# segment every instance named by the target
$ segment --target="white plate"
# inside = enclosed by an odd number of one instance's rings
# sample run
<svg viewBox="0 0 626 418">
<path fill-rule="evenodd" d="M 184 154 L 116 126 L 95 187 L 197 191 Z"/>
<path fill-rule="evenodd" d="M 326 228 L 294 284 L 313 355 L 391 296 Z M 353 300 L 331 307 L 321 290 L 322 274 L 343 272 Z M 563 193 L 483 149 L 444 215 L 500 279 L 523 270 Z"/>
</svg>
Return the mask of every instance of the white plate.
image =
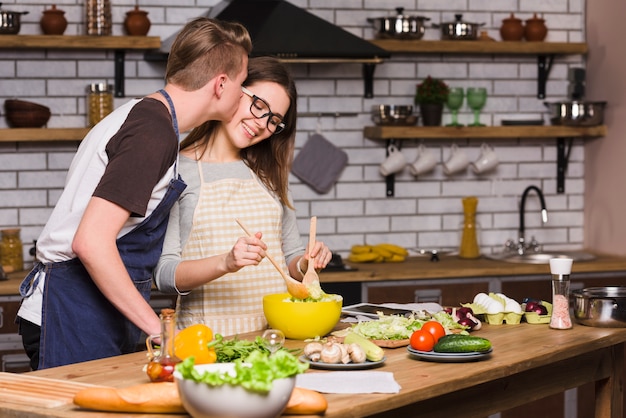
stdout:
<svg viewBox="0 0 626 418">
<path fill-rule="evenodd" d="M 332 363 L 326 363 L 318 361 L 313 361 L 306 357 L 303 355 L 299 357 L 300 361 L 309 363 L 312 368 L 331 370 L 352 370 L 367 369 L 376 367 L 382 364 L 387 359 L 384 357 L 379 361 L 371 361 L 367 360 L 363 363 L 349 363 L 345 364 L 341 363 L 336 364 Z"/>
<path fill-rule="evenodd" d="M 452 353 L 439 353 L 432 351 L 426 352 L 413 349 L 410 346 L 406 348 L 410 355 L 423 360 L 438 362 L 462 362 L 477 361 L 489 357 L 494 348 L 491 348 L 485 352 Z"/>
</svg>

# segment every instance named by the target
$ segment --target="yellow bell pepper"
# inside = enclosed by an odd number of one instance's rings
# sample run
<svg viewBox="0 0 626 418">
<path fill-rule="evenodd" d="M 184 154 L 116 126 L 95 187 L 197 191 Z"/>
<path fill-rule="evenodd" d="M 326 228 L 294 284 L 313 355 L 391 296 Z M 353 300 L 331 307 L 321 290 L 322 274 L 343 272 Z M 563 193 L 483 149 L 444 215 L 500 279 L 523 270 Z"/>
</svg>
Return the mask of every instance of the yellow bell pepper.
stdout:
<svg viewBox="0 0 626 418">
<path fill-rule="evenodd" d="M 175 336 L 174 347 L 175 354 L 179 359 L 184 360 L 188 357 L 195 356 L 195 364 L 207 364 L 216 362 L 217 356 L 214 348 L 207 346 L 213 339 L 213 334 L 211 328 L 202 324 L 194 324 L 182 330 Z"/>
</svg>

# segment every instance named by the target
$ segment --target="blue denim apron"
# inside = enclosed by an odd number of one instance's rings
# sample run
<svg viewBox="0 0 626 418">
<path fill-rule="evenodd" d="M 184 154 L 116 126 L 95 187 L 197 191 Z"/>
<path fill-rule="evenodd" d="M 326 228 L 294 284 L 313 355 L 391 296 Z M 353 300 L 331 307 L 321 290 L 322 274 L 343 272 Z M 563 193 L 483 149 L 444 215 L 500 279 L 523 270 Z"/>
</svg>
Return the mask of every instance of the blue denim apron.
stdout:
<svg viewBox="0 0 626 418">
<path fill-rule="evenodd" d="M 25 297 L 38 283 L 32 281 L 40 270 L 45 270 L 40 344 L 39 369 L 47 368 L 124 354 L 136 351 L 142 332 L 123 315 L 104 297 L 91 278 L 80 260 L 76 258 L 68 261 L 44 264 L 38 263 L 24 280 L 20 288 L 21 294 Z M 170 210 L 186 186 L 175 170 L 175 177 L 170 183 L 162 200 L 151 214 L 127 234 L 117 239 L 116 243 L 122 260 L 135 286 L 145 300 L 149 302 L 152 283 L 152 274 L 161 253 Z M 176 115 L 171 98 L 164 90 L 160 90 L 170 105 L 174 129 L 179 137 Z"/>
</svg>

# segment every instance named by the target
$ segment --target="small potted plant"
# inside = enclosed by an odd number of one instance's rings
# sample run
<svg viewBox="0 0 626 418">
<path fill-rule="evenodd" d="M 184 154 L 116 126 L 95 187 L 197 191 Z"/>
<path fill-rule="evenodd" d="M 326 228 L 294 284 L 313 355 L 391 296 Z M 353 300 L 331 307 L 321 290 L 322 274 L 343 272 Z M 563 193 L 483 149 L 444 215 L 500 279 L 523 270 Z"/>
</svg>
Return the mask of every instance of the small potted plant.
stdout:
<svg viewBox="0 0 626 418">
<path fill-rule="evenodd" d="M 442 80 L 428 76 L 423 82 L 417 85 L 414 103 L 420 107 L 420 113 L 422 117 L 423 126 L 440 126 L 443 112 L 443 107 L 447 100 L 449 89 L 448 85 Z"/>
</svg>

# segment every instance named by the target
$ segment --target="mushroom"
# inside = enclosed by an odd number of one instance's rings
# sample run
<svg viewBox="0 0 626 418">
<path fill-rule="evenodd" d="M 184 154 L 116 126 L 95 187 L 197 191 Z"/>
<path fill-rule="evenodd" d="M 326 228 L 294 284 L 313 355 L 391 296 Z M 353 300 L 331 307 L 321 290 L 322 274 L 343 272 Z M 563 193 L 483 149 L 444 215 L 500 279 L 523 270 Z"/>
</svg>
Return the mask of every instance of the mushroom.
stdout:
<svg viewBox="0 0 626 418">
<path fill-rule="evenodd" d="M 304 346 L 304 355 L 308 358 L 313 361 L 319 361 L 321 356 L 321 352 L 323 349 L 323 344 L 319 342 L 311 342 Z"/>
<path fill-rule="evenodd" d="M 355 343 L 350 343 L 352 344 L 348 344 L 347 349 L 349 354 L 350 360 L 354 363 L 364 363 L 366 360 L 366 354 L 360 345 L 359 345 Z"/>
<path fill-rule="evenodd" d="M 341 362 L 343 354 L 339 343 L 334 343 L 330 342 L 325 344 L 320 354 L 320 358 L 322 362 L 327 363 L 336 364 Z"/>
</svg>

